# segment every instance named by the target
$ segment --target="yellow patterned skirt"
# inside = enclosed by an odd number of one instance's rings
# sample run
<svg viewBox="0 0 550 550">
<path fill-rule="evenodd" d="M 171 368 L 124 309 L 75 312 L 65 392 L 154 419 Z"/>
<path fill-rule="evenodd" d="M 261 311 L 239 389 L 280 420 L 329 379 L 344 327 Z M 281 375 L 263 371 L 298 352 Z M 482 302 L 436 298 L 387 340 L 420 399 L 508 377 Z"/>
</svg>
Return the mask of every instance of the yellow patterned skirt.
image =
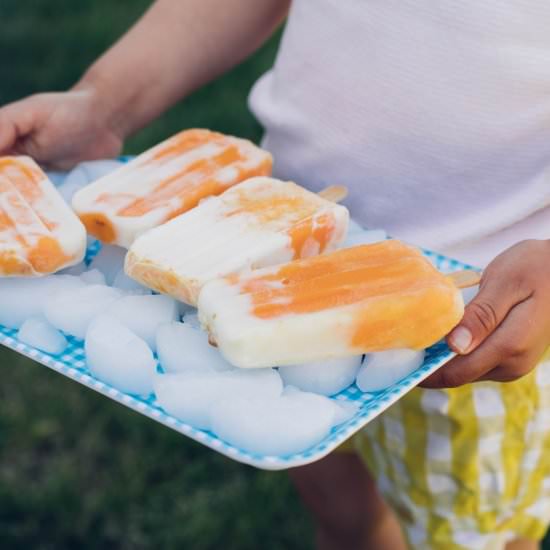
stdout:
<svg viewBox="0 0 550 550">
<path fill-rule="evenodd" d="M 520 380 L 504 384 L 483 382 L 449 390 L 415 389 L 370 424 L 354 438 L 353 445 L 366 462 L 386 500 L 397 512 L 410 546 L 419 550 L 484 550 L 503 549 L 507 541 L 520 537 L 539 540 L 543 537 L 550 522 L 550 360 L 547 355 L 535 370 Z"/>
</svg>

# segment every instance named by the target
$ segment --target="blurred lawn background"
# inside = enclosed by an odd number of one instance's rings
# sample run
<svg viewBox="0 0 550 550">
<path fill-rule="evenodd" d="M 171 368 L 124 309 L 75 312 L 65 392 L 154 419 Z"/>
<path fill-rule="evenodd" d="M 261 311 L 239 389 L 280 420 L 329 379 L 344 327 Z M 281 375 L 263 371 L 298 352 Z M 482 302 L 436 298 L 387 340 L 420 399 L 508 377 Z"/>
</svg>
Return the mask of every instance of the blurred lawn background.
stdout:
<svg viewBox="0 0 550 550">
<path fill-rule="evenodd" d="M 0 349 L 0 550 L 11 549 L 129 549 L 268 550 L 312 548 L 312 527 L 285 474 L 264 472 L 240 465 L 16 354 Z M 28 0 L 0 0 L 0 105 L 39 91 L 62 90 L 73 84 L 87 66 L 138 17 L 151 2 L 144 0 Z M 137 153 L 185 127 L 206 127 L 258 140 L 262 130 L 247 111 L 246 96 L 255 79 L 272 64 L 278 40 L 276 36 L 258 54 L 231 73 L 187 99 L 127 143 L 126 153 Z"/>
<path fill-rule="evenodd" d="M 279 550 L 312 549 L 312 526 L 285 474 L 264 472 L 237 464 L 18 355 L 0 348 L 0 549 L 50 550 L 81 549 L 108 549 Z M 39 91 L 64 90 L 76 81 L 86 67 L 118 37 L 149 6 L 149 0 L 27 0 L 0 0 L 0 105 Z M 278 40 L 276 35 L 250 60 L 181 103 L 129 141 L 125 152 L 135 154 L 185 127 L 206 127 L 258 140 L 262 131 L 247 110 L 246 97 L 253 82 L 273 62 Z"/>
</svg>

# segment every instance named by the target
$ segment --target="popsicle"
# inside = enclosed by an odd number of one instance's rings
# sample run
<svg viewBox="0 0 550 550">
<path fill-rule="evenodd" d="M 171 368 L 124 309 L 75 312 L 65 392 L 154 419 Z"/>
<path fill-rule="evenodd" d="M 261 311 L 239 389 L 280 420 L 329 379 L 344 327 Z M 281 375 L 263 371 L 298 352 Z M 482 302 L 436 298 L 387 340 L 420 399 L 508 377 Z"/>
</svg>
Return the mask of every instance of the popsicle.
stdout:
<svg viewBox="0 0 550 550">
<path fill-rule="evenodd" d="M 246 140 L 201 129 L 183 131 L 143 153 L 125 165 L 76 193 L 72 200 L 73 207 L 90 233 L 105 243 L 115 244 L 128 248 L 138 235 L 194 207 L 205 197 L 219 194 L 231 186 L 252 176 L 271 174 L 272 159 L 270 154 Z"/>
<path fill-rule="evenodd" d="M 333 253 L 208 282 L 202 289 L 198 302 L 200 320 L 227 360 L 238 367 L 265 367 L 295 364 L 398 348 L 423 349 L 435 343 L 452 329 L 462 318 L 464 306 L 461 294 L 451 278 L 437 271 L 418 250 L 394 239 L 378 243 L 339 250 Z"/>
<path fill-rule="evenodd" d="M 195 306 L 200 289 L 206 281 L 242 271 L 288 262 L 295 258 L 304 258 L 335 249 L 345 238 L 349 216 L 347 209 L 311 192 L 292 182 L 263 177 L 256 177 L 236 185 L 221 195 L 204 201 L 196 208 L 145 234 L 136 240 L 127 253 L 125 268 L 127 274 L 146 286 L 169 295 Z"/>
<path fill-rule="evenodd" d="M 30 157 L 21 156 L 0 157 L 0 276 L 38 276 L 53 273 L 65 267 L 79 263 L 83 259 L 86 248 L 86 232 L 84 227 L 42 170 Z"/>
</svg>

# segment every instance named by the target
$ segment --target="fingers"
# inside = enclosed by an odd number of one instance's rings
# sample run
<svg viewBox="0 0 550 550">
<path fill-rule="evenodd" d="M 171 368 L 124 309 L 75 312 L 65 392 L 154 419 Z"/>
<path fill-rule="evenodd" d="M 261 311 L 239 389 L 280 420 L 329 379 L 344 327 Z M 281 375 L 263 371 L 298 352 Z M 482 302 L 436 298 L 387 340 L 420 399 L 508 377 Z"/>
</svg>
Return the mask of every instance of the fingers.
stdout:
<svg viewBox="0 0 550 550">
<path fill-rule="evenodd" d="M 458 326 L 454 328 L 447 338 L 448 343 L 452 350 L 459 354 L 467 354 L 473 351 L 493 333 L 502 322 L 513 307 L 529 297 L 529 293 L 525 292 L 521 286 L 516 284 L 514 276 L 506 271 L 499 270 L 497 276 L 489 267 L 482 279 L 479 292 L 466 307 L 464 316 Z"/>
<path fill-rule="evenodd" d="M 466 355 L 457 356 L 428 378 L 421 385 L 428 388 L 456 387 L 479 380 L 496 380 L 504 382 L 514 380 L 528 373 L 534 366 L 544 351 L 544 340 L 535 331 L 525 330 L 529 325 L 529 320 L 533 317 L 536 307 L 532 300 L 527 300 L 517 305 L 511 310 L 506 318 L 491 335 L 484 340 L 483 344 Z"/>
<path fill-rule="evenodd" d="M 55 92 L 38 94 L 0 108 L 0 155 L 11 154 L 28 154 L 43 166 L 58 169 L 69 169 L 81 161 L 114 156 L 120 152 L 122 145 L 122 138 L 110 128 L 110 124 L 103 112 L 97 105 L 97 100 L 93 94 L 83 91 Z"/>
<path fill-rule="evenodd" d="M 476 381 L 491 381 L 505 383 L 514 381 L 528 374 L 538 363 L 544 352 L 544 348 L 537 353 L 532 353 L 512 359 L 510 359 L 501 365 L 496 367 L 477 379 Z"/>
<path fill-rule="evenodd" d="M 44 113 L 42 112 L 40 96 L 31 96 L 31 97 L 12 103 L 0 108 L 0 154 L 9 154 L 15 152 L 24 152 L 21 147 L 21 142 L 35 130 L 40 124 Z"/>
<path fill-rule="evenodd" d="M 0 154 L 10 154 L 18 138 L 18 134 L 17 127 L 15 123 L 13 110 L 10 105 L 0 109 Z"/>
</svg>

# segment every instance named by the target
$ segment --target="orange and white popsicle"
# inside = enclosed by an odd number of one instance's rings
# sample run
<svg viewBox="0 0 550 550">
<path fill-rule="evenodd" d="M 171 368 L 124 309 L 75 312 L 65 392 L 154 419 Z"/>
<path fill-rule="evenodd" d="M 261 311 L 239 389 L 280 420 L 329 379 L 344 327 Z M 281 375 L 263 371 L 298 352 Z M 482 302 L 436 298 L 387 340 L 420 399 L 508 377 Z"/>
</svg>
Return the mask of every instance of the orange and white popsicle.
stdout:
<svg viewBox="0 0 550 550">
<path fill-rule="evenodd" d="M 295 183 L 264 177 L 256 177 L 236 185 L 221 195 L 202 202 L 198 207 L 139 237 L 130 248 L 126 258 L 126 274 L 147 286 L 195 306 L 200 289 L 206 281 L 246 270 L 284 263 L 296 258 L 304 258 L 335 249 L 345 239 L 349 218 L 347 209 L 308 191 Z"/>
<path fill-rule="evenodd" d="M 210 282 L 205 285 L 198 300 L 199 318 L 227 360 L 238 367 L 266 367 L 301 363 L 398 348 L 423 349 L 438 341 L 460 321 L 464 307 L 461 294 L 452 280 L 439 272 L 414 248 L 395 240 L 340 250 L 333 253 Z"/>
<path fill-rule="evenodd" d="M 115 244 L 128 248 L 138 235 L 194 207 L 205 197 L 220 194 L 231 186 L 252 176 L 271 174 L 272 159 L 270 154 L 246 140 L 201 129 L 183 131 L 145 152 L 117 170 L 100 179 L 76 193 L 72 200 L 73 207 L 90 233 L 105 243 Z"/>
<path fill-rule="evenodd" d="M 83 259 L 86 248 L 86 232 L 84 227 L 42 170 L 30 157 L 22 156 L 0 157 L 0 276 L 37 276 L 53 273 L 65 267 L 79 263 Z"/>
</svg>

